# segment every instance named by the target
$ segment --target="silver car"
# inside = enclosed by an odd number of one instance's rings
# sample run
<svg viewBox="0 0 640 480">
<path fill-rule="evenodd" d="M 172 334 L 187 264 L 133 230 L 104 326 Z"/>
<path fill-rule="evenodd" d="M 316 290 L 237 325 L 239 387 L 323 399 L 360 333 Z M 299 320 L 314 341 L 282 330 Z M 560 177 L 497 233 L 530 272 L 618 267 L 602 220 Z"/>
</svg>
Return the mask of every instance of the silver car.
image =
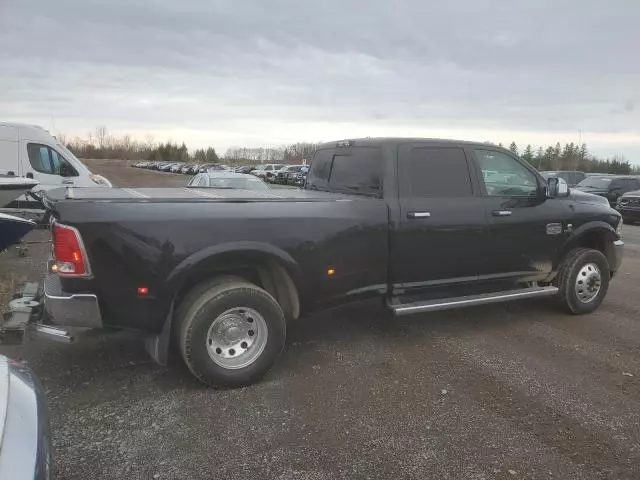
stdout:
<svg viewBox="0 0 640 480">
<path fill-rule="evenodd" d="M 25 365 L 0 355 L 0 480 L 43 480 L 51 478 L 52 470 L 51 449 L 44 392 L 35 374 Z"/>
<path fill-rule="evenodd" d="M 186 187 L 211 188 L 242 189 L 245 190 L 269 190 L 270 187 L 262 180 L 250 174 L 243 174 L 224 171 L 214 171 L 216 172 L 200 173 L 189 180 Z"/>
</svg>

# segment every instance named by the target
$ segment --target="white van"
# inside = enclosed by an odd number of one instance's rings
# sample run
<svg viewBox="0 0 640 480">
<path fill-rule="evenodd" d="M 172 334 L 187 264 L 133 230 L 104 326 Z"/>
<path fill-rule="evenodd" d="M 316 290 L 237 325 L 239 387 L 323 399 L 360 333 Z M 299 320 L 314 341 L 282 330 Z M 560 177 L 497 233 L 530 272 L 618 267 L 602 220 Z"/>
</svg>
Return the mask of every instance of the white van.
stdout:
<svg viewBox="0 0 640 480">
<path fill-rule="evenodd" d="M 44 129 L 38 126 L 13 123 L 0 122 L 0 173 L 12 173 L 17 176 L 32 178 L 40 182 L 33 190 L 46 190 L 65 186 L 90 187 L 100 186 L 111 187 L 111 183 L 106 178 L 94 174 L 64 146 L 60 143 Z"/>
</svg>

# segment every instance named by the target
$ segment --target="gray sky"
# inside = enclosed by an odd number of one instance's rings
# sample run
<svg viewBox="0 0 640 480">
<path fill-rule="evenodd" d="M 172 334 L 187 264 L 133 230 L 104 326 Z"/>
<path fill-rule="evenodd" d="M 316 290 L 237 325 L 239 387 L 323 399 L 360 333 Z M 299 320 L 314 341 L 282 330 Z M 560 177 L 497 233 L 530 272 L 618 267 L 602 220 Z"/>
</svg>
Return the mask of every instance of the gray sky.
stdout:
<svg viewBox="0 0 640 480">
<path fill-rule="evenodd" d="M 36 123 L 59 132 L 81 135 L 103 124 L 113 133 L 131 133 L 140 139 L 151 132 L 157 140 L 185 140 L 191 148 L 212 144 L 219 150 L 235 145 L 264 146 L 299 140 L 317 141 L 357 136 L 425 136 L 540 144 L 580 140 L 580 133 L 593 152 L 603 155 L 621 154 L 640 164 L 640 2 L 632 0 L 538 0 L 532 1 L 482 0 L 451 0 L 446 3 L 415 0 L 350 1 L 256 0 L 214 1 L 184 0 L 0 0 L 0 120 Z"/>
</svg>

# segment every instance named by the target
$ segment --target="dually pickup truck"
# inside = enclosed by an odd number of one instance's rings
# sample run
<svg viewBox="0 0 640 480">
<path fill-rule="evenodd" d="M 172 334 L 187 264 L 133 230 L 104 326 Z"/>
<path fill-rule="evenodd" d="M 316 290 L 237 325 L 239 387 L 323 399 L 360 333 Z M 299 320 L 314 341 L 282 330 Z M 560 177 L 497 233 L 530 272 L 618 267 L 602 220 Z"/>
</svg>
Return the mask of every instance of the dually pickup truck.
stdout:
<svg viewBox="0 0 640 480">
<path fill-rule="evenodd" d="M 241 386 L 257 381 L 270 368 L 285 346 L 287 324 L 305 313 L 367 298 L 379 297 L 394 316 L 526 298 L 552 296 L 571 314 L 591 313 L 601 304 L 622 258 L 621 217 L 604 198 L 570 189 L 555 177 L 546 181 L 535 169 L 508 151 L 491 144 L 436 140 L 383 138 L 349 140 L 323 144 L 314 155 L 304 188 L 255 192 L 227 189 L 167 188 L 60 189 L 48 192 L 44 200 L 52 215 L 53 259 L 44 285 L 47 328 L 54 332 L 62 326 L 120 329 L 142 332 L 147 336 L 147 347 L 158 362 L 166 363 L 170 345 L 176 345 L 191 372 L 206 385 Z"/>
</svg>

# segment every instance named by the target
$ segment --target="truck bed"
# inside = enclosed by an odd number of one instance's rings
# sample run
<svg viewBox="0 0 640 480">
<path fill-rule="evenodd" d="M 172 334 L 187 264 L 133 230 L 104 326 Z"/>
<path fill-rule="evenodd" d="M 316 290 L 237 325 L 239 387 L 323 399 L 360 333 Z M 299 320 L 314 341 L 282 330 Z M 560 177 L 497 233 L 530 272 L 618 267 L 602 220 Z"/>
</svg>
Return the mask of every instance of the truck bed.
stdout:
<svg viewBox="0 0 640 480">
<path fill-rule="evenodd" d="M 389 214 L 386 202 L 379 198 L 293 189 L 275 189 L 267 191 L 200 188 L 99 188 L 64 188 L 48 191 L 42 199 L 52 216 L 59 223 L 73 227 L 80 233 L 91 269 L 91 276 L 86 278 L 61 278 L 61 288 L 65 295 L 92 293 L 98 296 L 105 325 L 156 333 L 160 330 L 170 308 L 171 299 L 193 275 L 205 278 L 226 262 L 235 262 L 243 268 L 248 265 L 276 263 L 288 271 L 297 284 L 301 302 L 309 309 L 340 302 L 343 296 L 375 295 L 386 286 L 387 270 Z M 142 299 L 135 290 L 141 285 L 148 287 L 150 294 Z M 336 272 L 331 277 L 326 274 L 328 267 Z"/>
</svg>

